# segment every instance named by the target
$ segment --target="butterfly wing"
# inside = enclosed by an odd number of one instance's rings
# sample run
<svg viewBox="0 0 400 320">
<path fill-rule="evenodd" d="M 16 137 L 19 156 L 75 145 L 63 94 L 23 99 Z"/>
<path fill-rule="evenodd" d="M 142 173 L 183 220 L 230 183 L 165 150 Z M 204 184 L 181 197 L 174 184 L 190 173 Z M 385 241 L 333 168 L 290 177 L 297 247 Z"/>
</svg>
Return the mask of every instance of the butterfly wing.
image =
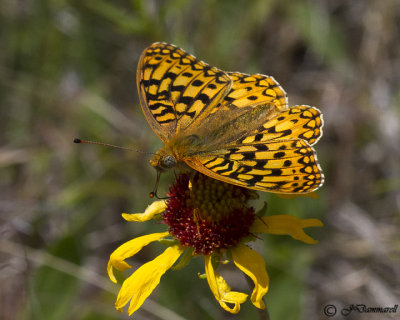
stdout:
<svg viewBox="0 0 400 320">
<path fill-rule="evenodd" d="M 230 117 L 232 113 L 240 114 L 242 109 L 248 110 L 258 106 L 263 105 L 267 108 L 279 111 L 287 109 L 287 97 L 285 91 L 273 77 L 259 74 L 255 74 L 251 75 L 237 72 L 229 72 L 227 73 L 232 80 L 232 85 L 230 91 L 220 101 L 220 102 L 207 113 L 207 118 L 218 112 L 221 116 L 225 111 L 223 118 Z M 204 118 L 199 118 L 191 124 L 195 127 L 199 127 L 202 126 Z"/>
<path fill-rule="evenodd" d="M 230 92 L 226 95 L 221 103 L 217 107 L 239 108 L 246 107 L 250 105 L 269 104 L 273 105 L 279 109 L 277 110 L 283 110 L 287 108 L 287 98 L 286 93 L 276 80 L 273 77 L 259 74 L 252 75 L 236 72 L 228 72 L 228 75 L 232 78 L 233 82 Z"/>
<path fill-rule="evenodd" d="M 155 43 L 143 51 L 138 65 L 137 74 L 137 83 L 142 109 L 150 125 L 157 135 L 165 142 L 178 132 L 185 129 L 196 119 L 205 117 L 208 112 L 215 107 L 218 103 L 230 90 L 232 81 L 226 73 L 199 60 L 176 46 L 164 43 Z"/>
<path fill-rule="evenodd" d="M 246 137 L 244 137 L 237 141 L 238 144 L 247 144 L 255 142 L 263 142 L 267 143 L 272 140 L 293 139 L 300 139 L 305 140 L 308 144 L 313 145 L 319 140 L 322 135 L 323 120 L 321 112 L 317 108 L 304 105 L 299 106 L 293 106 L 288 109 L 277 114 L 274 118 L 270 119 Z"/>
<path fill-rule="evenodd" d="M 315 143 L 322 134 L 322 128 L 323 124 L 322 117 L 318 109 L 306 106 L 295 106 L 279 113 L 259 128 L 247 136 L 240 139 L 235 143 L 217 150 L 210 150 L 187 159 L 184 161 L 194 169 L 213 178 L 248 188 L 277 193 L 304 193 L 311 192 L 317 189 L 323 184 L 324 178 L 314 150 L 310 145 Z"/>
</svg>

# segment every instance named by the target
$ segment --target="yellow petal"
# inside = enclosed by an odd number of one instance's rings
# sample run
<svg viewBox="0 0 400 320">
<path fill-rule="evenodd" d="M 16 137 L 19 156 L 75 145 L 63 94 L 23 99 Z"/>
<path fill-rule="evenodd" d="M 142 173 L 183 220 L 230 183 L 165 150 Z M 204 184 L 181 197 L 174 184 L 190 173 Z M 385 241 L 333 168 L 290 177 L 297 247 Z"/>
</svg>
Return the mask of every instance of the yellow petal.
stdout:
<svg viewBox="0 0 400 320">
<path fill-rule="evenodd" d="M 156 201 L 147 207 L 144 213 L 130 214 L 126 213 L 122 213 L 122 217 L 127 221 L 142 222 L 147 221 L 153 219 L 154 216 L 163 212 L 167 206 L 165 201 L 163 200 L 159 200 L 161 201 Z"/>
<path fill-rule="evenodd" d="M 113 267 L 121 271 L 122 271 L 132 267 L 123 260 L 133 256 L 145 246 L 151 242 L 156 241 L 160 239 L 169 235 L 169 232 L 164 232 L 162 233 L 156 233 L 143 236 L 134 239 L 127 242 L 123 244 L 119 247 L 111 254 L 107 267 L 107 271 L 109 276 L 111 280 L 115 283 L 117 282 L 113 272 Z"/>
<path fill-rule="evenodd" d="M 264 260 L 262 256 L 255 251 L 248 247 L 244 245 L 240 244 L 232 250 L 232 254 L 233 260 L 236 266 L 248 276 L 251 278 L 255 285 L 251 297 L 251 301 L 256 307 L 261 309 L 265 309 L 265 305 L 263 301 L 263 296 L 267 293 L 269 286 L 269 278 L 266 269 L 266 265 Z"/>
<path fill-rule="evenodd" d="M 152 292 L 159 283 L 161 277 L 176 261 L 182 253 L 184 249 L 179 244 L 166 249 L 165 251 L 153 260 L 143 265 L 139 268 L 128 278 L 124 282 L 119 292 L 115 306 L 117 310 L 121 311 L 124 306 L 131 300 L 128 311 L 129 315 L 133 313 L 142 305 L 145 300 Z"/>
<path fill-rule="evenodd" d="M 224 310 L 234 314 L 240 312 L 240 304 L 245 302 L 248 295 L 240 292 L 231 291 L 231 289 L 229 286 L 219 273 L 213 268 L 211 256 L 204 256 L 205 264 L 205 269 L 208 283 L 210 288 L 216 299 Z M 232 308 L 226 303 L 233 304 Z"/>
<path fill-rule="evenodd" d="M 315 244 L 319 241 L 313 239 L 305 233 L 303 229 L 309 227 L 322 227 L 323 223 L 317 219 L 300 219 L 296 217 L 289 215 L 273 215 L 256 219 L 251 228 L 250 231 L 256 233 L 264 233 L 284 235 L 289 235 L 293 238 L 304 242 L 310 244 Z"/>
</svg>

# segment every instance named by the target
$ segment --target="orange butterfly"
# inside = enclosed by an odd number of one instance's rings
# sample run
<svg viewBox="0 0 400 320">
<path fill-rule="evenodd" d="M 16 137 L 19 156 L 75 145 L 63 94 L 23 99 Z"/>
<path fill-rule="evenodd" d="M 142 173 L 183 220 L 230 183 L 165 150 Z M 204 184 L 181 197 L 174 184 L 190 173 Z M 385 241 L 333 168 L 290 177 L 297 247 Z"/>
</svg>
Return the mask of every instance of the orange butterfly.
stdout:
<svg viewBox="0 0 400 320">
<path fill-rule="evenodd" d="M 165 144 L 149 163 L 160 172 L 184 163 L 207 176 L 229 183 L 252 189 L 277 193 L 308 193 L 317 189 L 323 184 L 324 178 L 313 147 L 322 135 L 323 120 L 320 111 L 313 107 L 303 105 L 288 108 L 286 94 L 280 85 L 271 77 L 259 74 L 251 75 L 235 72 L 225 72 L 209 65 L 173 45 L 164 43 L 154 43 L 143 52 L 138 65 L 137 76 L 137 83 L 142 109 L 150 125 L 154 131 Z"/>
</svg>

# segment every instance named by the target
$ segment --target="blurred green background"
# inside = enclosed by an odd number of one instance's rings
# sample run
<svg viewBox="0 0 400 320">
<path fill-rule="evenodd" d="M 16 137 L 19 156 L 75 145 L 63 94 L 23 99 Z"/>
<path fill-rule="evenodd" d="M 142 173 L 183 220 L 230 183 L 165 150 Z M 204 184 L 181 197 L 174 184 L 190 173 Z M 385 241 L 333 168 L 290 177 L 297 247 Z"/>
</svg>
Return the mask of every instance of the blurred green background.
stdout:
<svg viewBox="0 0 400 320">
<path fill-rule="evenodd" d="M 136 65 L 142 50 L 155 41 L 172 42 L 210 64 L 226 70 L 273 75 L 287 92 L 290 105 L 307 104 L 319 107 L 325 118 L 324 135 L 316 147 L 327 180 L 318 193 L 320 199 L 298 198 L 289 201 L 261 192 L 257 207 L 267 200 L 270 213 L 320 218 L 326 226 L 322 229 L 309 229 L 309 233 L 321 241 L 316 247 L 300 243 L 285 236 L 266 236 L 255 244 L 266 260 L 272 284 L 266 298 L 272 319 L 324 319 L 323 307 L 333 303 L 339 310 L 351 304 L 362 303 L 368 306 L 392 306 L 400 303 L 399 222 L 400 192 L 400 4 L 398 0 L 248 1 L 182 1 L 150 1 L 4 0 L 0 2 L 0 278 L 0 318 L 4 320 L 23 319 L 77 319 L 81 320 L 128 319 L 113 308 L 119 286 L 110 282 L 105 273 L 109 255 L 117 246 L 139 235 L 164 230 L 165 226 L 154 223 L 139 224 L 123 222 L 120 212 L 142 212 L 151 201 L 148 197 L 155 180 L 155 170 L 148 165 L 149 155 L 89 145 L 73 145 L 72 138 L 79 137 L 155 152 L 162 144 L 151 130 L 140 109 L 135 80 Z M 196 275 L 205 271 L 202 259 L 197 257 L 182 271 L 169 271 L 144 306 L 135 315 L 134 319 L 258 319 L 257 310 L 247 301 L 239 315 L 232 316 L 221 310 L 205 282 Z M 154 257 L 164 249 L 156 243 L 145 248 L 133 261 L 135 268 Z M 226 269 L 226 278 L 235 289 L 248 290 L 244 277 L 236 268 Z M 388 314 L 361 314 L 353 312 L 346 319 L 384 319 Z M 160 193 L 165 192 L 174 178 L 172 174 L 163 176 Z"/>
</svg>

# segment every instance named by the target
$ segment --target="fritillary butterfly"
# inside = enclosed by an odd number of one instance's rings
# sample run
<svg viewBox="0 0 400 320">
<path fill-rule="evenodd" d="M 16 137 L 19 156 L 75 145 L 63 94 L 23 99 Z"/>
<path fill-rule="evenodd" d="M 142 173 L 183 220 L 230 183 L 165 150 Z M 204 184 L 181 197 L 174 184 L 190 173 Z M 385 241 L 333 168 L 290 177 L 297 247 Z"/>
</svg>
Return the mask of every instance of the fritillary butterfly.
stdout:
<svg viewBox="0 0 400 320">
<path fill-rule="evenodd" d="M 323 184 L 324 178 L 313 147 L 322 135 L 323 117 L 318 109 L 304 105 L 288 107 L 286 93 L 273 77 L 257 74 L 252 75 L 236 72 L 225 72 L 209 65 L 173 45 L 165 43 L 155 43 L 143 51 L 138 65 L 137 74 L 137 83 L 142 109 L 150 125 L 154 131 L 166 145 L 158 151 L 150 162 L 159 172 L 185 163 L 192 168 L 210 177 L 229 183 L 252 189 L 277 193 L 307 193 L 316 190 Z"/>
</svg>

